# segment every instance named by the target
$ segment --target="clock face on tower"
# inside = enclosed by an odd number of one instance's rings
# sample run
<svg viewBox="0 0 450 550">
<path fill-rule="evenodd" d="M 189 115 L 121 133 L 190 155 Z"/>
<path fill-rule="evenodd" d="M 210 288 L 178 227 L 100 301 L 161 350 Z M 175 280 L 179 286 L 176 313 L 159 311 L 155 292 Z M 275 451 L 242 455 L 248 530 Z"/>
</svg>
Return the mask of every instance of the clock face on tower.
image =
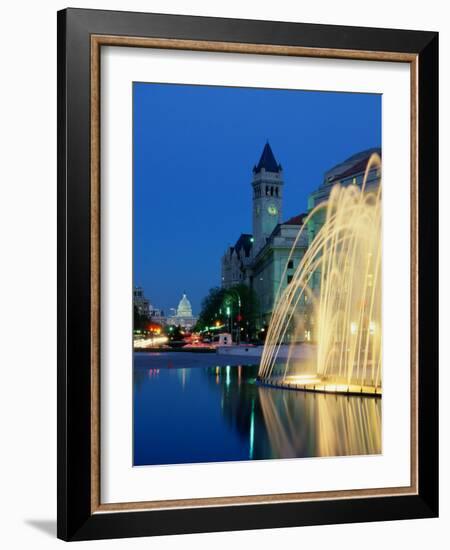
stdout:
<svg viewBox="0 0 450 550">
<path fill-rule="evenodd" d="M 277 215 L 278 214 L 278 210 L 276 206 L 274 205 L 269 205 L 267 209 L 269 214 L 273 216 Z"/>
</svg>

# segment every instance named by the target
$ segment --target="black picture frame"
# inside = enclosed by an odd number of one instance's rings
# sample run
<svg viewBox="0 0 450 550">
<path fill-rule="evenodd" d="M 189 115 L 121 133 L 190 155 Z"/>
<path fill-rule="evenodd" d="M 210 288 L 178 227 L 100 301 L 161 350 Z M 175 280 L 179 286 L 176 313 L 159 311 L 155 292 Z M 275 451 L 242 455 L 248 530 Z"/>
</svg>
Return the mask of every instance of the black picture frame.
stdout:
<svg viewBox="0 0 450 550">
<path fill-rule="evenodd" d="M 430 32 L 184 16 L 77 9 L 66 9 L 58 12 L 58 366 L 58 537 L 65 540 L 79 540 L 267 528 L 436 517 L 438 513 L 438 76 L 438 33 Z M 305 47 L 357 51 L 402 52 L 417 55 L 418 115 L 418 317 L 418 493 L 414 495 L 240 505 L 93 513 L 91 503 L 92 472 L 91 467 L 91 302 L 91 185 L 91 119 L 90 72 L 92 35 L 107 35 Z"/>
</svg>

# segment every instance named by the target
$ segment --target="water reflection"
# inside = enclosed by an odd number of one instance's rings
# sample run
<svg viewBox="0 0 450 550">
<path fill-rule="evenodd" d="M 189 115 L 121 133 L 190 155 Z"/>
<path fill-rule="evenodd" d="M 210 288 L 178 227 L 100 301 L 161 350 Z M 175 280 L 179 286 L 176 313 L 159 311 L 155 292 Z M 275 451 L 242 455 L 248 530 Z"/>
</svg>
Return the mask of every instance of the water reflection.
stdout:
<svg viewBox="0 0 450 550">
<path fill-rule="evenodd" d="M 162 363 L 157 367 L 157 358 L 152 358 L 149 366 L 137 363 L 134 370 L 134 463 L 138 465 L 283 458 L 377 454 L 381 452 L 381 400 L 372 398 L 310 393 L 264 387 L 255 384 L 258 366 L 223 366 L 168 368 Z M 215 356 L 204 359 L 211 364 Z"/>
<path fill-rule="evenodd" d="M 381 452 L 381 434 L 380 401 L 375 399 L 321 394 L 303 394 L 304 398 L 300 399 L 288 391 L 277 393 L 274 389 L 260 389 L 259 397 L 269 438 L 279 457 L 314 456 L 333 456 L 367 454 L 377 454 Z M 296 419 L 300 420 L 297 424 Z"/>
</svg>

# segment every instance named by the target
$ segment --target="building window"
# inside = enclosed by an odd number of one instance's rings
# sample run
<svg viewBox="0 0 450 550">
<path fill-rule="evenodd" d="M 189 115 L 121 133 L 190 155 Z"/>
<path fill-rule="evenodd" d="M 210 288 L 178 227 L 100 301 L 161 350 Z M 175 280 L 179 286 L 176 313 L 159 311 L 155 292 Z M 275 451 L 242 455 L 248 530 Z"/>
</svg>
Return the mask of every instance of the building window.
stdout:
<svg viewBox="0 0 450 550">
<path fill-rule="evenodd" d="M 288 275 L 287 278 L 287 284 L 289 285 L 292 281 L 293 277 L 292 275 Z"/>
<path fill-rule="evenodd" d="M 269 188 L 270 187 L 266 186 L 266 196 L 270 195 L 269 194 Z"/>
<path fill-rule="evenodd" d="M 293 260 L 289 260 L 288 265 L 287 264 L 288 269 L 293 269 L 294 265 Z"/>
<path fill-rule="evenodd" d="M 273 186 L 271 186 L 270 191 L 270 195 L 273 196 L 273 188 L 274 190 Z"/>
<path fill-rule="evenodd" d="M 277 198 L 279 196 L 278 191 L 278 187 L 275 187 L 275 194 Z"/>
</svg>

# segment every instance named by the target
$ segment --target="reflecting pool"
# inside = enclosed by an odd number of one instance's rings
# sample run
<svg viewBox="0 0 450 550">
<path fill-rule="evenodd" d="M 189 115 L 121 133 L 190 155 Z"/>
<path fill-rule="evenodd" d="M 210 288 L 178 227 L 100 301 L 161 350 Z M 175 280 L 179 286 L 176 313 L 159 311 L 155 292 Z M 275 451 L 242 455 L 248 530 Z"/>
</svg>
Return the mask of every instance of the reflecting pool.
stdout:
<svg viewBox="0 0 450 550">
<path fill-rule="evenodd" d="M 259 386 L 255 383 L 259 365 L 239 365 L 239 358 L 233 357 L 234 365 L 229 364 L 231 358 L 214 354 L 199 354 L 186 352 L 134 353 L 134 465 L 145 465 L 313 457 L 377 454 L 381 453 L 381 400 L 376 398 L 312 393 Z"/>
</svg>

